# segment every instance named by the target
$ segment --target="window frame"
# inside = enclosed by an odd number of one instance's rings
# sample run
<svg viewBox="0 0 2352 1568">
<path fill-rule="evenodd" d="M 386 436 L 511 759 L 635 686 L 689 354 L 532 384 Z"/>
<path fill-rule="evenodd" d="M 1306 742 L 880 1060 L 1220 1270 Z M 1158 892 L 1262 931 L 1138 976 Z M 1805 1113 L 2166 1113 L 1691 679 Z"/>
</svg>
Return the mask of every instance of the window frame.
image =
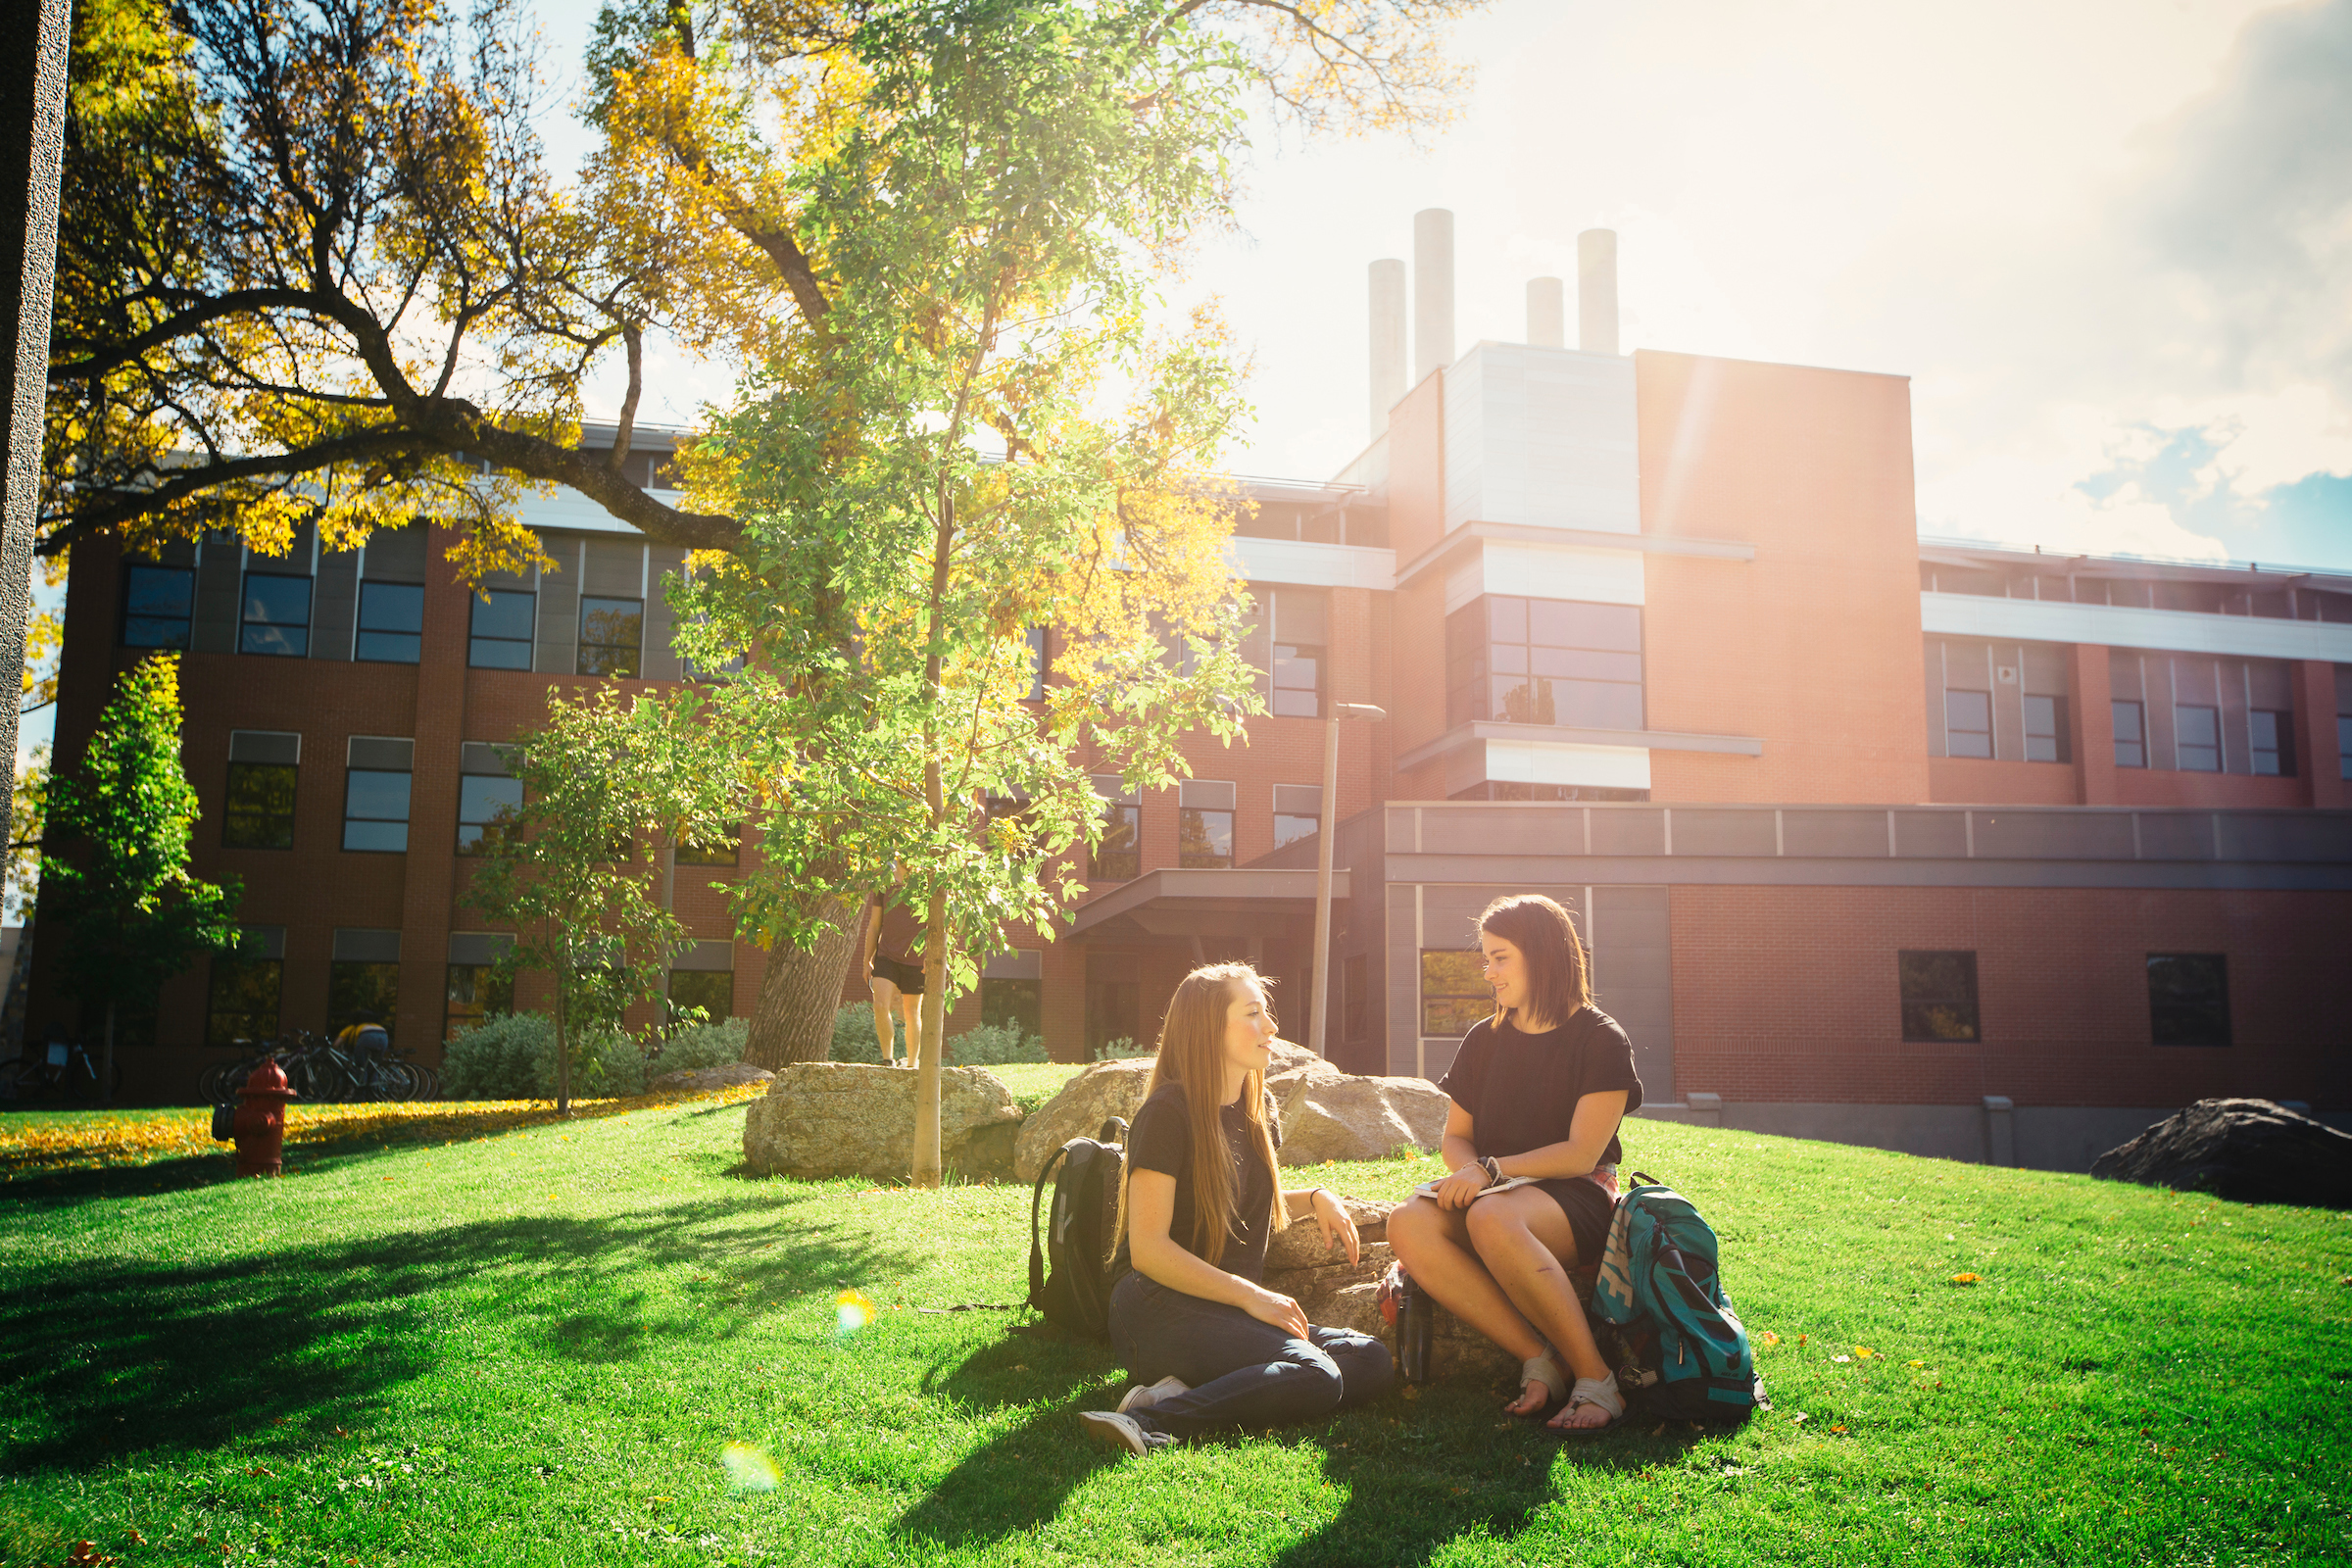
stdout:
<svg viewBox="0 0 2352 1568">
<path fill-rule="evenodd" d="M 355 662 L 420 663 L 424 588 L 422 584 L 362 579 L 355 607 L 353 657 Z M 416 597 L 416 627 L 414 631 L 398 628 L 371 627 L 368 623 L 370 596 L 389 593 L 413 593 Z M 383 652 L 368 652 L 368 638 L 401 640 L 407 646 L 405 654 L 397 657 Z"/>
<path fill-rule="evenodd" d="M 2256 776 L 2292 778 L 2296 776 L 2295 740 L 2292 710 L 2250 709 L 2247 714 L 2250 771 Z M 2262 743 L 2262 720 L 2271 720 L 2272 744 L 2266 748 Z M 2267 756 L 2272 764 L 2266 768 L 2263 761 Z"/>
<path fill-rule="evenodd" d="M 208 1048 L 234 1048 L 241 1042 L 257 1046 L 276 1039 L 283 1029 L 283 957 L 246 956 L 232 950 L 213 956 L 207 980 L 207 1005 L 203 1040 Z M 267 1012 L 249 1007 L 223 1008 L 221 1004 L 226 984 L 265 978 L 270 999 Z M 267 1017 L 270 1027 L 241 1037 L 223 1030 L 217 1021 L 225 1018 L 252 1018 L 257 1020 Z M 257 1001 L 259 992 L 240 1000 Z"/>
<path fill-rule="evenodd" d="M 1492 1017 L 1494 1010 L 1493 986 L 1484 979 L 1484 955 L 1478 950 L 1424 949 L 1420 950 L 1416 972 L 1416 1020 L 1421 1038 L 1460 1039 L 1476 1022 Z M 1438 960 L 1435 970 L 1437 984 L 1433 985 L 1433 959 Z"/>
<path fill-rule="evenodd" d="M 643 679 L 646 603 L 642 597 L 581 594 L 578 605 L 575 650 L 575 674 L 615 679 Z M 610 606 L 634 605 L 635 641 L 631 644 L 590 640 L 591 614 L 608 614 L 615 612 L 591 610 L 592 605 Z M 610 654 L 627 651 L 626 668 L 591 667 L 591 649 Z"/>
<path fill-rule="evenodd" d="M 396 737 L 350 736 L 346 741 L 346 784 L 339 845 L 344 853 L 370 854 L 407 854 L 409 847 L 409 830 L 414 816 L 414 740 Z M 405 780 L 402 816 L 354 815 L 354 788 L 361 776 L 389 778 L 396 776 Z M 408 745 L 411 766 L 405 770 L 372 765 L 354 764 L 349 760 L 361 743 Z M 388 824 L 396 821 L 401 828 L 399 847 L 356 845 L 352 844 L 354 824 Z"/>
<path fill-rule="evenodd" d="M 228 763 L 223 797 L 220 847 L 224 849 L 270 851 L 291 851 L 294 847 L 294 833 L 299 791 L 300 764 L 232 760 Z M 264 772 L 284 774 L 285 802 L 283 811 L 241 812 L 237 801 L 240 777 Z M 240 814 L 248 816 L 260 815 L 265 821 L 277 821 L 282 814 L 282 842 L 254 842 L 231 837 Z"/>
<path fill-rule="evenodd" d="M 471 601 L 468 624 L 468 667 L 529 671 L 533 668 L 539 595 L 536 590 L 498 588 L 479 590 Z M 529 601 L 529 633 L 521 638 L 485 634 L 480 627 L 480 617 L 486 612 L 496 612 L 501 599 L 525 599 Z M 484 644 L 520 647 L 521 663 L 491 662 L 480 658 Z"/>
<path fill-rule="evenodd" d="M 2111 733 L 2113 740 L 2116 766 L 2147 769 L 2150 765 L 2145 701 L 2138 699 L 2111 699 Z M 2126 739 L 2120 719 L 2127 709 L 2132 712 L 2133 735 Z M 2137 753 L 2136 760 L 2127 760 L 2123 753 L 2126 746 L 2132 746 Z"/>
<path fill-rule="evenodd" d="M 1944 728 L 1945 754 L 1947 758 L 1969 760 L 1997 760 L 1997 748 L 1994 736 L 1994 709 L 1992 692 L 1984 689 L 1946 685 L 1944 692 Z M 1957 724 L 1954 710 L 1955 702 L 1974 700 L 1982 703 L 1984 726 L 1981 730 Z M 1962 750 L 1957 743 L 1958 736 L 1982 736 L 1983 751 Z"/>
<path fill-rule="evenodd" d="M 1898 1004 L 1902 1040 L 1906 1043 L 1935 1044 L 1983 1044 L 1983 1035 L 1978 957 L 1975 950 L 1898 950 L 1896 956 Z M 1914 990 L 1915 960 L 1957 960 L 1957 984 L 1944 991 Z M 1955 1008 L 1965 1016 L 1959 1031 L 1940 1030 L 1926 1020 L 1936 1008 Z"/>
<path fill-rule="evenodd" d="M 1557 599 L 1541 596 L 1485 594 L 1447 615 L 1446 655 L 1446 723 L 1449 728 L 1475 721 L 1523 723 L 1544 727 L 1639 731 L 1646 729 L 1646 614 L 1642 606 L 1592 600 Z M 1538 640 L 1540 619 L 1571 619 L 1582 611 L 1630 615 L 1632 639 L 1585 633 L 1582 641 Z M 1588 688 L 1596 702 L 1622 701 L 1626 691 L 1632 692 L 1631 723 L 1619 722 L 1627 714 L 1603 713 L 1596 717 L 1562 711 L 1563 701 Z M 1510 696 L 1524 692 L 1526 710 L 1514 717 L 1509 710 Z M 1615 661 L 1629 661 L 1633 674 L 1627 678 Z"/>
<path fill-rule="evenodd" d="M 472 964 L 450 962 L 445 964 L 443 1039 L 445 1044 L 466 1028 L 477 1027 L 491 1011 L 513 1012 L 513 975 L 501 978 L 497 975 L 498 963 Z M 457 994 L 460 972 L 466 973 L 470 997 L 460 998 Z M 494 1007 L 494 1003 L 501 1000 L 505 1005 Z M 461 1029 L 460 1019 L 466 1020 Z"/>
<path fill-rule="evenodd" d="M 2225 771 L 2226 755 L 2223 743 L 2222 710 L 2218 705 L 2174 703 L 2174 770 L 2218 773 Z M 2204 714 L 2211 725 L 2211 745 L 2185 740 L 2183 716 L 2190 713 Z M 2213 761 L 2211 767 L 2191 765 L 2186 757 L 2191 751 L 2212 754 Z"/>
<path fill-rule="evenodd" d="M 2021 697 L 2021 712 L 2026 761 L 2064 764 L 2071 764 L 2071 730 L 2068 698 L 2062 694 L 2024 693 Z M 2046 735 L 2038 733 L 2033 728 L 2035 704 L 2048 704 L 2052 727 Z M 2036 756 L 2036 741 L 2047 741 L 2049 756 Z"/>
<path fill-rule="evenodd" d="M 378 1011 L 383 1028 L 396 1038 L 400 963 L 396 960 L 368 960 L 332 958 L 329 963 L 327 1033 L 332 1040 L 363 1011 Z M 379 989 L 380 1004 L 372 1000 L 355 1005 L 346 988 L 349 983 L 364 978 L 371 978 Z M 362 976 L 358 971 L 372 971 L 371 976 Z"/>
<path fill-rule="evenodd" d="M 512 787 L 514 810 L 518 814 L 524 803 L 522 782 L 508 774 L 462 770 L 459 776 L 458 821 L 455 854 L 471 858 L 482 855 L 494 840 L 493 829 L 508 830 L 514 824 L 512 818 L 502 822 L 496 814 L 476 820 L 467 815 L 469 786 L 477 784 L 500 784 Z"/>
<path fill-rule="evenodd" d="M 1087 854 L 1089 883 L 1121 883 L 1135 880 L 1143 874 L 1140 794 L 1124 789 L 1117 775 L 1092 775 L 1092 781 L 1106 822 L 1119 825 L 1106 828 Z M 1108 858 L 1114 855 L 1121 857 L 1121 864 L 1131 859 L 1132 869 L 1127 875 L 1118 874 L 1119 865 Z M 1114 835 L 1126 842 L 1125 850 L 1111 850 Z"/>
<path fill-rule="evenodd" d="M 124 564 L 121 592 L 121 613 L 117 629 L 118 647 L 188 651 L 192 646 L 193 610 L 196 593 L 196 569 L 192 566 L 177 566 L 150 561 L 129 561 Z M 137 614 L 133 609 L 134 580 L 137 573 L 168 574 L 179 578 L 185 589 L 186 613 L 181 615 Z M 179 625 L 178 641 L 173 642 L 132 641 L 129 635 L 130 623 L 135 619 L 145 621 L 173 621 Z"/>
<path fill-rule="evenodd" d="M 677 989 L 681 981 L 687 982 L 690 989 L 710 986 L 723 991 L 723 1001 L 716 1007 L 705 1006 L 706 1022 L 713 1024 L 725 1021 L 735 1015 L 733 995 L 734 979 L 732 970 L 673 969 L 668 974 L 666 998 L 669 1011 L 673 1020 L 682 1005 L 701 1005 L 691 1001 L 682 1004 Z"/>
<path fill-rule="evenodd" d="M 1193 779 L 1178 782 L 1178 867 L 1185 869 L 1230 869 L 1238 863 L 1235 836 L 1238 816 L 1238 786 L 1229 781 Z M 1206 844 L 1204 851 L 1188 849 L 1194 830 L 1198 830 L 1198 841 Z M 1216 851 L 1216 835 L 1221 825 L 1224 847 L 1221 856 Z M 1185 805 L 1187 795 L 1198 795 L 1201 805 Z M 1222 806 L 1207 804 L 1219 797 L 1229 804 Z"/>
<path fill-rule="evenodd" d="M 280 658 L 308 658 L 316 613 L 316 582 L 312 574 L 246 567 L 240 580 L 238 653 L 247 656 Z M 253 632 L 258 627 L 283 635 L 293 629 L 293 623 L 254 619 L 251 614 L 253 584 L 257 578 L 282 582 L 300 582 L 303 586 L 304 614 L 299 626 L 299 645 L 280 649 L 254 646 Z"/>
</svg>

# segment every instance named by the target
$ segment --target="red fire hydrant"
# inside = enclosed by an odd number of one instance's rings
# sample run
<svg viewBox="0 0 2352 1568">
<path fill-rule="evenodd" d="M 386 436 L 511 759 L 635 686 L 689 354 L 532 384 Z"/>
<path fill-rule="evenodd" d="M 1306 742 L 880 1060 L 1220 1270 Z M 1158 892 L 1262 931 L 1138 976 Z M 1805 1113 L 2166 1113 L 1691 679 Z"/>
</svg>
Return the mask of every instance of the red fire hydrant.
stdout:
<svg viewBox="0 0 2352 1568">
<path fill-rule="evenodd" d="M 236 1152 L 236 1176 L 241 1177 L 279 1176 L 282 1172 L 282 1151 L 285 1102 L 297 1097 L 290 1088 L 286 1074 L 274 1059 L 266 1060 L 254 1070 L 238 1093 L 240 1103 L 233 1117 L 232 1134 Z"/>
</svg>

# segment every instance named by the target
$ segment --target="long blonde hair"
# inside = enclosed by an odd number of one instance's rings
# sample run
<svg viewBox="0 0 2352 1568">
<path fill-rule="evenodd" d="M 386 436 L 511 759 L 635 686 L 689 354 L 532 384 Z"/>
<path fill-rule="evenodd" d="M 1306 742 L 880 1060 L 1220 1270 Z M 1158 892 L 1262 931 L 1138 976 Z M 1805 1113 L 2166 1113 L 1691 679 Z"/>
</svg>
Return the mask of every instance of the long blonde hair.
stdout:
<svg viewBox="0 0 2352 1568">
<path fill-rule="evenodd" d="M 1211 1265 L 1220 1263 L 1240 1200 L 1220 1118 L 1224 1081 L 1227 1011 L 1240 984 L 1252 981 L 1263 989 L 1264 979 L 1247 962 L 1225 962 L 1195 968 L 1177 987 L 1166 1011 L 1153 1064 L 1145 1092 L 1146 1100 L 1167 1083 L 1182 1086 L 1190 1122 L 1195 1229 L 1192 1250 Z M 1251 1070 L 1242 1088 L 1240 1105 L 1250 1126 L 1257 1153 L 1270 1177 L 1276 1170 L 1275 1153 L 1265 1108 L 1264 1074 Z M 1130 1164 L 1122 1178 L 1114 1239 L 1127 1237 Z M 1278 1225 L 1282 1194 L 1277 1181 L 1268 1219 L 1269 1235 Z"/>
</svg>

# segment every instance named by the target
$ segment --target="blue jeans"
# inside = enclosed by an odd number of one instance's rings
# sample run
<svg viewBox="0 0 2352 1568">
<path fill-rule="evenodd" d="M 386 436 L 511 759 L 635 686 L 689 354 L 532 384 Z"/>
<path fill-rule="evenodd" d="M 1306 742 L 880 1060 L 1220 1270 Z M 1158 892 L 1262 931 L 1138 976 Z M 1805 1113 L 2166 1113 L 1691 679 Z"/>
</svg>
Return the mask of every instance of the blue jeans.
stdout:
<svg viewBox="0 0 2352 1568">
<path fill-rule="evenodd" d="M 1112 1346 L 1137 1383 L 1151 1384 L 1173 1375 L 1191 1390 L 1133 1416 L 1144 1429 L 1185 1439 L 1233 1425 L 1269 1426 L 1318 1418 L 1379 1397 L 1393 1383 L 1393 1360 L 1383 1342 L 1357 1332 L 1314 1326 L 1304 1341 L 1258 1320 L 1238 1307 L 1190 1296 L 1131 1270 L 1112 1291 L 1108 1315 Z"/>
</svg>

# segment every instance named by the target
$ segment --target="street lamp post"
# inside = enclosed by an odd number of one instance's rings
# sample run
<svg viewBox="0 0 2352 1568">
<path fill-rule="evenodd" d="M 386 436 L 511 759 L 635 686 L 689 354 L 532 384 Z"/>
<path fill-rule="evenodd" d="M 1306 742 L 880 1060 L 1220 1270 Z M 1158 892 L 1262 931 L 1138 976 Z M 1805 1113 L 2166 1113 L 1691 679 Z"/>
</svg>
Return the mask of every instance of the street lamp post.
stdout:
<svg viewBox="0 0 2352 1568">
<path fill-rule="evenodd" d="M 1344 719 L 1385 721 L 1385 710 L 1372 705 L 1334 703 L 1327 716 L 1326 761 L 1320 810 L 1310 1047 L 1318 1057 L 1326 1055 L 1333 868 L 1337 796 L 1340 722 Z"/>
</svg>

